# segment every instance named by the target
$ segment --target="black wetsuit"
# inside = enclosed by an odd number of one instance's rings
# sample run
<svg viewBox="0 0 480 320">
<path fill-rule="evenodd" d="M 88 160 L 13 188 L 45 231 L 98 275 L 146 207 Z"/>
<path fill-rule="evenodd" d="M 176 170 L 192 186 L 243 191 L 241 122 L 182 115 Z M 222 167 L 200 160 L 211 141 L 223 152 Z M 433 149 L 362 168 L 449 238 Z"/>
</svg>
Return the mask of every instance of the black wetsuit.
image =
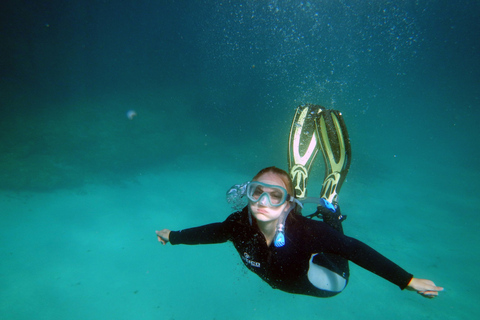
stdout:
<svg viewBox="0 0 480 320">
<path fill-rule="evenodd" d="M 349 260 L 397 285 L 402 289 L 406 287 L 413 276 L 362 242 L 344 235 L 323 222 L 309 219 L 299 215 L 289 216 L 286 222 L 285 233 L 286 244 L 282 247 L 278 248 L 272 244 L 268 247 L 265 238 L 257 226 L 254 219 L 253 226 L 249 221 L 247 207 L 243 211 L 234 213 L 221 223 L 215 223 L 179 231 L 172 231 L 169 237 L 171 244 L 208 244 L 232 241 L 246 267 L 258 275 L 273 288 L 279 289 L 290 293 L 310 295 L 320 297 L 328 297 L 337 294 L 319 289 L 312 285 L 308 279 L 307 274 L 312 254 L 319 253 L 319 257 L 323 254 L 332 254 Z M 348 280 L 348 265 L 345 261 L 344 271 L 341 275 Z"/>
</svg>

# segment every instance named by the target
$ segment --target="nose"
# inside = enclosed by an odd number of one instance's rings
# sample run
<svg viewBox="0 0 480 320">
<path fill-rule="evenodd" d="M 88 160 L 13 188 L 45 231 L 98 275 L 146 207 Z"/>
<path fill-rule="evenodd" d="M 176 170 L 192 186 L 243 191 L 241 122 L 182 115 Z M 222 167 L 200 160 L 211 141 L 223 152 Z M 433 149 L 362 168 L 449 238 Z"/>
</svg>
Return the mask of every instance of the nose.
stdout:
<svg viewBox="0 0 480 320">
<path fill-rule="evenodd" d="M 269 206 L 269 200 L 267 198 L 267 194 L 263 194 L 263 196 L 262 194 L 258 202 L 258 203 L 263 206 Z"/>
</svg>

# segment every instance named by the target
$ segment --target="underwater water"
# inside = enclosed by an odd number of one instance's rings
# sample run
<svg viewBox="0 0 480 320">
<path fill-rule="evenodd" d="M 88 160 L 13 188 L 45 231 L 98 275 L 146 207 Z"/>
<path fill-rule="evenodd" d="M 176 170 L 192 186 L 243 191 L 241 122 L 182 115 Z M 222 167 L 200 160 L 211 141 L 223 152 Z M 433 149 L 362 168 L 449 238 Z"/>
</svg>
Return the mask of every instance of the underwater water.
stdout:
<svg viewBox="0 0 480 320">
<path fill-rule="evenodd" d="M 477 269 L 480 262 L 479 136 L 480 102 L 480 3 L 476 1 L 209 1 L 5 1 L 0 4 L 0 258 L 0 319 L 338 319 L 472 319 L 480 317 Z M 339 110 L 344 114 L 352 145 L 352 164 L 338 200 L 348 218 L 344 223 L 345 233 L 368 244 L 417 277 L 429 279 L 446 288 L 437 299 L 427 300 L 412 292 L 400 291 L 396 286 L 351 263 L 350 283 L 342 294 L 328 299 L 289 294 L 273 289 L 247 270 L 230 243 L 200 246 L 163 246 L 158 243 L 154 231 L 165 228 L 176 230 L 224 220 L 232 212 L 224 198 L 229 186 L 249 180 L 263 167 L 274 165 L 287 170 L 287 144 L 291 121 L 297 105 L 312 103 Z M 310 196 L 320 192 L 324 169 L 320 156 L 312 169 L 309 185 Z"/>
</svg>

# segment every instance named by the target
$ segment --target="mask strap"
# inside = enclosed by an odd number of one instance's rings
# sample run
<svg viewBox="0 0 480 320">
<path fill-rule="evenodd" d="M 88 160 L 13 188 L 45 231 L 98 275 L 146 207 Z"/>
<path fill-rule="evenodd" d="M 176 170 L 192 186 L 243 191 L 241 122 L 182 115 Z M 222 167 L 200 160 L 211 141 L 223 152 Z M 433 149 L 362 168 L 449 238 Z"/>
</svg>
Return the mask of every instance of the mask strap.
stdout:
<svg viewBox="0 0 480 320">
<path fill-rule="evenodd" d="M 291 197 L 289 201 L 290 201 L 298 205 L 303 209 L 303 203 L 297 199 L 293 197 Z"/>
</svg>

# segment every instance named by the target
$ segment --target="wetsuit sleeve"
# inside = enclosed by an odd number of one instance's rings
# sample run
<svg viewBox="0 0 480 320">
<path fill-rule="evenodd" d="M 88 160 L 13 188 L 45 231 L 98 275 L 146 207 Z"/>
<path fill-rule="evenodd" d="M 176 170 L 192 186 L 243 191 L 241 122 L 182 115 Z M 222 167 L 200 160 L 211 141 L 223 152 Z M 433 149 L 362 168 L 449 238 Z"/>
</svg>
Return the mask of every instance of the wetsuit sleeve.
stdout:
<svg viewBox="0 0 480 320">
<path fill-rule="evenodd" d="M 393 262 L 369 246 L 362 242 L 353 238 L 348 237 L 325 225 L 321 226 L 317 225 L 315 232 L 317 240 L 317 245 L 313 245 L 318 252 L 327 252 L 339 255 L 349 260 L 367 270 L 399 286 L 402 290 L 406 288 L 413 276 L 409 273 Z"/>
<path fill-rule="evenodd" d="M 369 246 L 362 242 L 352 238 L 347 237 L 346 243 L 348 243 L 348 259 L 360 266 L 389 281 L 399 286 L 402 290 L 406 288 L 413 277 L 413 275 L 409 273 L 399 266 Z"/>
<path fill-rule="evenodd" d="M 198 227 L 186 229 L 178 231 L 171 231 L 169 238 L 170 243 L 174 245 L 179 244 L 195 245 L 198 244 L 209 244 L 226 242 L 229 238 L 229 232 L 224 223 L 214 223 Z"/>
<path fill-rule="evenodd" d="M 237 225 L 247 213 L 237 212 L 230 215 L 224 222 L 209 224 L 202 226 L 186 229 L 179 231 L 171 231 L 169 238 L 170 243 L 174 245 L 179 244 L 185 244 L 189 245 L 204 244 L 223 243 L 231 239 Z"/>
</svg>

